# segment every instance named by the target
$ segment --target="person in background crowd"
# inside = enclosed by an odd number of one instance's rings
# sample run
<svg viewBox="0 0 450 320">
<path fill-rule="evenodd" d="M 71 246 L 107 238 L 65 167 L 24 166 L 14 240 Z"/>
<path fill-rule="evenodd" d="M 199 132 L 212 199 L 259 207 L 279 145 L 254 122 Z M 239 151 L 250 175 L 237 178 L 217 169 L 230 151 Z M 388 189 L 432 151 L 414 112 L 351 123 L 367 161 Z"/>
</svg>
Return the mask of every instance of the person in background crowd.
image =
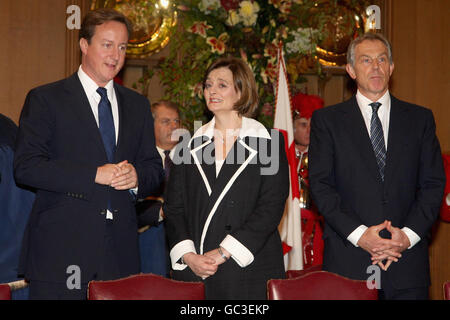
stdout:
<svg viewBox="0 0 450 320">
<path fill-rule="evenodd" d="M 206 72 L 203 83 L 204 94 L 207 107 L 215 115 L 211 121 L 196 131 L 187 148 L 182 148 L 181 162 L 176 153 L 163 209 L 165 217 L 174 279 L 188 281 L 204 281 L 207 299 L 266 299 L 266 280 L 285 277 L 281 242 L 277 227 L 280 222 L 289 190 L 289 176 L 283 136 L 276 130 L 271 135 L 262 124 L 250 118 L 257 108 L 258 100 L 255 79 L 248 65 L 241 59 L 226 57 L 214 61 Z"/>
<path fill-rule="evenodd" d="M 309 149 L 309 175 L 313 199 L 325 221 L 324 236 L 324 269 L 354 279 L 365 280 L 374 273 L 368 266 L 377 265 L 381 281 L 377 283 L 380 299 L 427 299 L 430 282 L 428 251 L 431 227 L 438 216 L 445 183 L 445 179 L 440 147 L 435 132 L 435 124 L 432 112 L 428 109 L 399 100 L 389 93 L 388 86 L 394 65 L 390 43 L 381 35 L 376 33 L 367 33 L 352 41 L 347 52 L 347 72 L 357 83 L 357 93 L 350 100 L 314 112 L 311 121 L 311 141 Z"/>
<path fill-rule="evenodd" d="M 442 220 L 448 222 L 450 222 L 450 154 L 443 154 L 443 159 L 446 176 L 446 183 L 443 200 L 442 202 L 440 214 Z"/>
<path fill-rule="evenodd" d="M 162 160 L 165 172 L 165 179 L 160 188 L 144 201 L 140 201 L 136 206 L 138 215 L 139 237 L 141 260 L 141 272 L 158 274 L 164 276 L 169 276 L 170 265 L 169 265 L 167 244 L 164 223 L 164 216 L 162 211 L 163 195 L 166 188 L 169 177 L 175 147 L 178 142 L 175 131 L 180 128 L 180 117 L 178 108 L 176 104 L 170 101 L 163 100 L 152 104 L 151 108 L 154 121 L 155 137 L 156 147 Z"/>
<path fill-rule="evenodd" d="M 30 282 L 30 299 L 86 299 L 88 281 L 115 279 L 138 273 L 140 269 L 135 198 L 144 198 L 160 185 L 163 175 L 161 160 L 155 147 L 153 122 L 148 99 L 133 91 L 112 82 L 124 63 L 127 45 L 132 26 L 123 15 L 111 9 L 98 9 L 87 14 L 82 23 L 79 42 L 83 60 L 77 72 L 68 78 L 33 89 L 28 93 L 21 115 L 14 162 L 16 182 L 38 189 L 21 252 L 20 270 Z"/>
<path fill-rule="evenodd" d="M 20 280 L 18 277 L 19 254 L 23 236 L 28 219 L 35 196 L 34 192 L 16 184 L 14 179 L 13 172 L 14 146 L 18 128 L 14 122 L 4 115 L 0 114 L 0 283 L 6 283 Z M 12 298 L 23 300 L 28 298 L 28 287 L 12 292 Z"/>
<path fill-rule="evenodd" d="M 316 207 L 311 201 L 308 171 L 308 150 L 310 142 L 310 124 L 312 113 L 317 110 L 323 107 L 324 103 L 320 97 L 315 95 L 309 95 L 298 92 L 292 99 L 292 106 L 294 113 L 294 136 L 297 160 L 297 168 L 300 196 L 299 202 L 301 207 L 302 225 L 303 264 L 304 268 L 321 265 L 323 257 L 322 218 L 317 211 Z"/>
</svg>

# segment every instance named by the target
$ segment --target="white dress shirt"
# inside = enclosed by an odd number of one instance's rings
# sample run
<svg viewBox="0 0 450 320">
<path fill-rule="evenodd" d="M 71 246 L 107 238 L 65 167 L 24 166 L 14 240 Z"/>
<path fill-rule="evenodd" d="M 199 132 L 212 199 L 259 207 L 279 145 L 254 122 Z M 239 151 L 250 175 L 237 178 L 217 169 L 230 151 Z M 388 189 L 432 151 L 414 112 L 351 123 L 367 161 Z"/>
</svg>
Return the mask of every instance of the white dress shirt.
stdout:
<svg viewBox="0 0 450 320">
<path fill-rule="evenodd" d="M 388 90 L 378 101 L 381 105 L 378 111 L 378 116 L 382 125 L 386 149 L 387 152 L 388 147 L 387 140 L 388 142 L 389 125 L 390 117 L 391 101 L 389 91 Z M 371 100 L 366 97 L 358 90 L 356 95 L 356 99 L 361 112 L 368 131 L 370 137 L 370 122 L 372 115 L 372 108 L 369 104 L 376 101 Z M 358 247 L 357 243 L 362 235 L 369 228 L 365 225 L 361 225 L 353 231 L 347 238 L 352 244 Z M 416 243 L 420 241 L 420 238 L 414 231 L 407 227 L 402 228 L 402 230 L 406 235 L 410 241 L 410 245 L 408 249 L 412 248 Z"/>
<path fill-rule="evenodd" d="M 98 107 L 101 97 L 96 91 L 99 87 L 83 70 L 81 64 L 78 70 L 78 76 L 83 87 L 90 104 L 92 111 L 98 126 L 99 126 Z M 107 91 L 108 98 L 111 104 L 115 130 L 116 145 L 118 140 L 119 126 L 119 121 L 118 104 L 116 96 L 114 89 L 113 80 L 111 80 L 106 84 L 105 88 Z"/>
<path fill-rule="evenodd" d="M 81 64 L 78 71 L 78 76 L 88 99 L 89 103 L 97 124 L 99 127 L 98 105 L 102 97 L 96 92 L 99 87 L 84 71 Z M 110 80 L 105 87 L 107 90 L 107 95 L 111 105 L 114 124 L 115 129 L 115 133 L 116 145 L 118 140 L 119 124 L 118 104 L 115 93 L 113 84 L 113 80 Z M 112 213 L 107 209 L 106 219 L 113 219 Z"/>
</svg>

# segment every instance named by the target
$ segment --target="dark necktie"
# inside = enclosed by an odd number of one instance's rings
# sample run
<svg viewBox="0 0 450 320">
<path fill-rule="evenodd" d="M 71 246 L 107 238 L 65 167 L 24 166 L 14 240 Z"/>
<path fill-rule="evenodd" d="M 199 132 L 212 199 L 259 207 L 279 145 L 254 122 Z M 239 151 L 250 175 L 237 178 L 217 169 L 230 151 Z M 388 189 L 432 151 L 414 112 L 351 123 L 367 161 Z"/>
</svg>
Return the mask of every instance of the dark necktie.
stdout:
<svg viewBox="0 0 450 320">
<path fill-rule="evenodd" d="M 384 172 L 386 161 L 386 151 L 383 131 L 381 123 L 377 113 L 381 103 L 377 102 L 374 102 L 369 104 L 372 108 L 373 111 L 371 119 L 370 128 L 370 136 L 374 152 L 379 169 L 380 175 L 383 182 L 384 180 Z"/>
<path fill-rule="evenodd" d="M 164 162 L 165 180 L 165 184 L 167 187 L 167 183 L 170 175 L 170 170 L 173 163 L 170 157 L 170 150 L 164 150 L 164 156 L 165 154 Z"/>
<path fill-rule="evenodd" d="M 115 140 L 115 130 L 110 101 L 108 99 L 107 94 L 107 90 L 102 87 L 97 88 L 97 93 L 102 97 L 98 105 L 99 128 L 109 163 L 114 163 L 114 156 L 116 145 Z"/>
</svg>

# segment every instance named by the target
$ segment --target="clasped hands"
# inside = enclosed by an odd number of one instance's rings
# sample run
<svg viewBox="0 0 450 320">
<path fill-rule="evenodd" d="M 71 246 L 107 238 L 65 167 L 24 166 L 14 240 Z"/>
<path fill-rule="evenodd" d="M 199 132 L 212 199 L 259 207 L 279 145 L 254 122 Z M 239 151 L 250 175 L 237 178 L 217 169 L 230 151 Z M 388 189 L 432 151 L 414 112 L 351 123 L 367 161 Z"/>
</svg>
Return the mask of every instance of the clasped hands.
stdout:
<svg viewBox="0 0 450 320">
<path fill-rule="evenodd" d="M 372 264 L 378 264 L 385 272 L 393 262 L 397 262 L 402 256 L 402 252 L 410 246 L 410 241 L 406 234 L 400 229 L 392 226 L 392 222 L 386 220 L 382 223 L 368 228 L 361 237 L 358 242 L 358 246 L 365 250 L 371 254 Z M 379 234 L 384 228 L 391 233 L 391 239 L 385 239 L 380 237 Z M 383 263 L 386 259 L 387 261 Z"/>
<path fill-rule="evenodd" d="M 99 167 L 98 166 L 95 181 L 96 183 L 104 185 L 108 185 L 117 190 L 125 190 L 134 188 L 138 186 L 138 180 L 136 171 L 133 165 L 126 160 L 125 160 L 121 162 L 116 164 L 111 164 L 109 163 Z"/>
<path fill-rule="evenodd" d="M 215 274 L 217 270 L 219 265 L 227 261 L 222 256 L 219 252 L 217 248 L 202 255 L 196 254 L 191 252 L 184 254 L 183 259 L 184 261 L 196 275 L 204 279 Z M 226 250 L 222 248 L 222 251 L 225 256 L 230 257 L 230 253 Z"/>
</svg>

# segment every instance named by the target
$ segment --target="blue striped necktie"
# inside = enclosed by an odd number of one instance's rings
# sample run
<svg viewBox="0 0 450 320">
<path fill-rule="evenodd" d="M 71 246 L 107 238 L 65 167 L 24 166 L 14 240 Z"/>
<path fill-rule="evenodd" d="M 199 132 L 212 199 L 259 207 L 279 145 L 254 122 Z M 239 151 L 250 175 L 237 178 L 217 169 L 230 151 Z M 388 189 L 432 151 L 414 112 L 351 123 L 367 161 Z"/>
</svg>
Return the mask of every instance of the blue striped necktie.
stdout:
<svg viewBox="0 0 450 320">
<path fill-rule="evenodd" d="M 107 89 L 102 87 L 97 88 L 97 93 L 102 97 L 98 105 L 99 128 L 102 138 L 105 149 L 109 163 L 114 163 L 114 157 L 116 145 L 115 140 L 115 130 L 113 118 L 111 105 L 107 95 Z"/>
<path fill-rule="evenodd" d="M 374 102 L 369 104 L 372 108 L 372 115 L 370 125 L 370 135 L 371 141 L 376 159 L 378 165 L 379 171 L 382 181 L 384 181 L 384 171 L 386 163 L 386 150 L 382 125 L 377 113 L 381 105 L 382 104 L 378 102 Z"/>
</svg>

